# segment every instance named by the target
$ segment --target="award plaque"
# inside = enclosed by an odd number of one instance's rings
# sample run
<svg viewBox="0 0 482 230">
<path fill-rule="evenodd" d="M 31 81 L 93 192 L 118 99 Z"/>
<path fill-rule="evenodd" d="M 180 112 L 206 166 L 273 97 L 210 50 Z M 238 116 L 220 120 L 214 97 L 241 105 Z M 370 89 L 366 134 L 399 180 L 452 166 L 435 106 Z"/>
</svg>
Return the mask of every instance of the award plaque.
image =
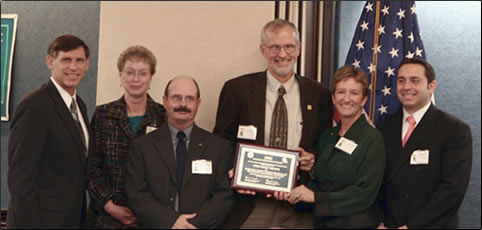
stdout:
<svg viewBox="0 0 482 230">
<path fill-rule="evenodd" d="M 272 193 L 276 191 L 289 192 L 295 187 L 297 179 L 298 169 L 298 159 L 300 155 L 300 151 L 289 150 L 250 144 L 238 143 L 236 157 L 236 161 L 234 169 L 234 176 L 232 182 L 232 188 L 243 190 L 250 190 L 263 193 Z"/>
</svg>

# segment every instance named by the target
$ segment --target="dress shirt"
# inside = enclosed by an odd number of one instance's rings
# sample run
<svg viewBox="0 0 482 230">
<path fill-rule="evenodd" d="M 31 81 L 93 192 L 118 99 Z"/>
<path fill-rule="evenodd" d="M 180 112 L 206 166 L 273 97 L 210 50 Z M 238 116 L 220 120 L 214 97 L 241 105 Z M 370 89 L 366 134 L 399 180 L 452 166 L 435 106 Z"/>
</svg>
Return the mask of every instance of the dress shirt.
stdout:
<svg viewBox="0 0 482 230">
<path fill-rule="evenodd" d="M 286 104 L 288 116 L 288 126 L 287 149 L 296 149 L 299 145 L 301 139 L 303 123 L 300 101 L 300 94 L 299 85 L 295 77 L 294 73 L 288 81 L 282 84 L 267 70 L 266 104 L 265 109 L 265 130 L 264 143 L 267 147 L 269 145 L 269 141 L 271 128 L 271 124 L 273 112 L 278 96 L 278 90 L 281 85 L 283 85 L 286 91 L 283 97 Z"/>
<path fill-rule="evenodd" d="M 76 90 L 72 96 L 56 82 L 53 78 L 54 77 L 50 77 L 50 79 L 53 83 L 57 89 L 67 108 L 70 112 L 70 107 L 73 98 L 76 98 Z M 78 113 L 79 121 L 82 127 L 82 131 L 84 135 L 85 139 L 86 149 L 88 149 L 89 143 L 89 135 L 87 127 L 84 121 L 84 119 L 81 111 L 78 105 L 78 103 L 76 100 L 76 105 Z"/>
<path fill-rule="evenodd" d="M 414 118 L 416 122 L 415 127 L 416 128 L 423 117 L 429 108 L 431 104 L 431 101 L 428 103 L 423 107 L 414 113 L 412 114 L 409 114 L 403 107 L 402 133 L 401 138 L 402 142 L 408 130 L 409 124 L 407 120 L 407 117 L 411 115 L 413 115 Z"/>
<path fill-rule="evenodd" d="M 177 129 L 169 123 L 168 122 L 168 126 L 171 134 L 172 143 L 174 152 L 174 157 L 176 160 L 176 149 L 178 140 L 177 135 L 177 133 L 180 131 Z M 186 128 L 187 129 L 182 130 L 185 134 L 186 151 L 190 150 L 189 149 L 190 136 L 193 128 L 193 125 L 190 126 Z M 176 193 L 175 206 L 175 211 L 179 211 L 179 195 L 180 194 Z M 188 163 L 190 162 L 186 162 L 186 166 Z"/>
</svg>

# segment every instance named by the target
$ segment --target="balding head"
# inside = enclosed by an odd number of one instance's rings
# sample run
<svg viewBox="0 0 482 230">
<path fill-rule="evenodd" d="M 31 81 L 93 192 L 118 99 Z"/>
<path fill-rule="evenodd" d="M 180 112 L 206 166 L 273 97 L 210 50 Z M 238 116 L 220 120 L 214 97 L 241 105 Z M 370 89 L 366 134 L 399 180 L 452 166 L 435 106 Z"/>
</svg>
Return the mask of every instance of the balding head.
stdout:
<svg viewBox="0 0 482 230">
<path fill-rule="evenodd" d="M 190 126 L 194 123 L 194 119 L 198 109 L 201 101 L 200 96 L 199 88 L 196 82 L 191 76 L 181 75 L 177 76 L 168 82 L 165 91 L 165 95 L 163 98 L 163 102 L 166 110 L 168 122 L 172 125 L 177 129 L 181 131 Z"/>
<path fill-rule="evenodd" d="M 168 82 L 165 89 L 164 96 L 168 96 L 168 90 L 172 82 L 178 79 L 191 80 L 193 82 L 196 87 L 197 91 L 197 98 L 200 98 L 200 92 L 199 87 L 196 81 L 191 77 L 187 75 L 179 75 L 175 77 Z"/>
</svg>

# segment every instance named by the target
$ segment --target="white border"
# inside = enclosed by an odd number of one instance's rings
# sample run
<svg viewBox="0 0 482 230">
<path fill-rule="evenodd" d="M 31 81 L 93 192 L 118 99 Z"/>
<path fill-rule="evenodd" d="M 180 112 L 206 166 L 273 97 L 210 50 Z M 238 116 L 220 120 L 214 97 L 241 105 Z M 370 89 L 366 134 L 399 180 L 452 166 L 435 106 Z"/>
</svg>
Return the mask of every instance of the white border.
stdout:
<svg viewBox="0 0 482 230">
<path fill-rule="evenodd" d="M 291 163 L 290 168 L 296 170 L 297 166 L 297 160 L 296 155 L 289 154 L 285 154 L 280 152 L 276 152 L 275 148 L 274 150 L 266 150 L 261 147 L 253 146 L 249 146 L 240 144 L 240 152 L 238 158 L 239 164 L 236 170 L 243 167 L 244 161 L 239 159 L 245 159 L 245 152 L 251 151 L 268 155 L 280 157 L 286 157 L 291 159 Z M 290 192 L 293 186 L 294 180 L 294 176 L 288 174 L 288 182 L 287 187 L 283 187 L 283 189 L 277 186 L 273 186 L 265 185 L 258 184 L 257 187 L 252 187 L 252 183 L 248 183 L 241 181 L 241 177 L 242 173 L 238 172 L 235 179 L 237 185 L 248 187 L 255 189 L 270 190 L 277 191 Z M 291 172 L 294 173 L 296 172 Z"/>
<path fill-rule="evenodd" d="M 16 38 L 17 24 L 18 15 L 16 14 L 1 14 L 1 18 L 4 19 L 13 19 L 13 29 L 12 44 L 10 54 L 10 61 L 9 66 L 8 81 L 6 97 L 5 116 L 1 116 L 1 121 L 8 121 L 9 119 L 9 109 L 10 95 L 11 81 L 11 77 L 13 61 L 13 57 L 15 45 Z"/>
</svg>

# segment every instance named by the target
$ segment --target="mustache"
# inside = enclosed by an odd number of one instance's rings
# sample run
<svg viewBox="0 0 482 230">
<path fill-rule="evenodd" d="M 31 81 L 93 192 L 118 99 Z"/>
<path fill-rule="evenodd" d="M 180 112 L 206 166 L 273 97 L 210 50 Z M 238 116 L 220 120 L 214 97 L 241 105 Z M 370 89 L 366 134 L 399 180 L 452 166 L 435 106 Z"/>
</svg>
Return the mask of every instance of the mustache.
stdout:
<svg viewBox="0 0 482 230">
<path fill-rule="evenodd" d="M 192 111 L 185 106 L 179 106 L 181 107 L 174 108 L 174 112 L 186 112 L 190 113 Z"/>
</svg>

